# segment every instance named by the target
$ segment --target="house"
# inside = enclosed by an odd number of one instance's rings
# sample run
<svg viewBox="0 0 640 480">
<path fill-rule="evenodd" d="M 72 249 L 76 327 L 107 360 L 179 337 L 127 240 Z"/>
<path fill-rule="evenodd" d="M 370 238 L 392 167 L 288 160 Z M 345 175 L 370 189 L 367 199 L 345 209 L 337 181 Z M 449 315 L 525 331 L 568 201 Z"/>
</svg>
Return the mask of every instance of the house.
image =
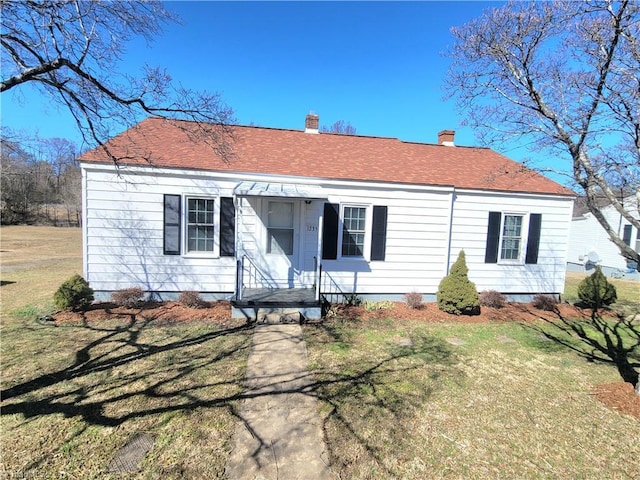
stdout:
<svg viewBox="0 0 640 480">
<path fill-rule="evenodd" d="M 138 285 L 162 299 L 173 298 L 183 291 L 195 290 L 210 299 L 233 298 L 237 304 L 256 304 L 255 292 L 311 295 L 312 303 L 326 297 L 334 301 L 349 293 L 363 298 L 401 300 L 406 292 L 421 292 L 425 301 L 434 301 L 438 285 L 461 250 L 465 251 L 470 278 L 480 290 L 498 290 L 514 300 L 526 300 L 536 293 L 560 294 L 564 287 L 569 229 L 574 192 L 487 148 L 455 146 L 453 130 L 440 131 L 437 144 L 412 143 L 390 138 L 318 133 L 318 115 L 309 114 L 303 130 L 234 126 L 233 157 L 224 161 L 208 145 L 189 136 L 190 123 L 150 118 L 108 141 L 108 148 L 120 158 L 118 169 L 100 148 L 82 155 L 84 226 L 84 275 L 101 300 L 116 290 Z"/>
<path fill-rule="evenodd" d="M 623 275 L 633 277 L 640 278 L 634 265 L 621 255 L 619 248 L 610 240 L 608 235 L 595 217 L 586 208 L 575 212 L 571 222 L 567 269 L 571 271 L 587 272 L 599 265 L 605 274 L 617 276 Z M 640 232 L 616 210 L 614 206 L 604 204 L 600 210 L 610 225 L 621 239 L 636 251 L 640 252 Z M 638 207 L 638 198 L 634 195 L 628 195 L 622 201 L 623 208 L 635 218 L 640 218 Z"/>
</svg>

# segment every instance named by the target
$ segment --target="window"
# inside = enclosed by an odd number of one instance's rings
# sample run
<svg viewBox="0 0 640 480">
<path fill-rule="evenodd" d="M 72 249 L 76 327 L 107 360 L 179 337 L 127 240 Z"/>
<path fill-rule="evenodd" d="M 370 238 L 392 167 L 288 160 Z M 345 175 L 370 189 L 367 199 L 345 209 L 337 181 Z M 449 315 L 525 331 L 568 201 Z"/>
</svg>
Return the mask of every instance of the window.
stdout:
<svg viewBox="0 0 640 480">
<path fill-rule="evenodd" d="M 500 257 L 501 260 L 519 260 L 521 249 L 523 215 L 505 215 L 502 232 L 502 241 Z"/>
<path fill-rule="evenodd" d="M 539 255 L 542 229 L 542 215 L 538 213 L 522 214 L 503 214 L 499 212 L 489 212 L 485 258 L 485 263 L 494 263 L 503 262 L 507 263 L 522 262 L 526 264 L 537 264 Z"/>
<path fill-rule="evenodd" d="M 215 223 L 214 200 L 201 198 L 187 198 L 187 252 L 214 252 L 214 237 Z"/>
<path fill-rule="evenodd" d="M 628 224 L 626 224 L 625 226 L 624 224 L 623 235 L 623 241 L 627 246 L 631 246 L 632 230 L 632 225 Z"/>
<path fill-rule="evenodd" d="M 345 205 L 341 207 L 339 204 L 325 203 L 323 217 L 322 258 L 326 260 L 336 260 L 340 251 L 340 257 L 349 259 L 358 258 L 374 261 L 384 261 L 386 254 L 386 243 L 388 210 L 387 206 L 377 206 L 369 207 L 357 205 Z"/>
<path fill-rule="evenodd" d="M 366 229 L 366 207 L 361 207 L 345 206 L 343 212 L 342 257 L 364 257 L 364 252 Z"/>
<path fill-rule="evenodd" d="M 294 205 L 292 202 L 270 201 L 268 205 L 267 248 L 267 253 L 272 254 L 293 255 L 294 251 Z"/>
</svg>

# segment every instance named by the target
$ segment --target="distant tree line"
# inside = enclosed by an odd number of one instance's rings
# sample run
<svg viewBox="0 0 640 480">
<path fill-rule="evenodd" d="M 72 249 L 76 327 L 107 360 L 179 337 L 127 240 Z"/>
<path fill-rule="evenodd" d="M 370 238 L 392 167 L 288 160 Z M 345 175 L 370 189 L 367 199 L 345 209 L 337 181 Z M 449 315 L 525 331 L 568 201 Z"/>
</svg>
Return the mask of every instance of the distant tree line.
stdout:
<svg viewBox="0 0 640 480">
<path fill-rule="evenodd" d="M 29 224 L 45 224 L 61 226 L 81 226 L 81 174 L 77 158 L 78 153 L 75 144 L 65 139 L 56 138 L 48 139 L 22 139 L 12 135 L 7 136 L 3 133 L 0 142 L 0 178 L 1 184 L 0 207 L 0 221 L 2 225 Z"/>
</svg>

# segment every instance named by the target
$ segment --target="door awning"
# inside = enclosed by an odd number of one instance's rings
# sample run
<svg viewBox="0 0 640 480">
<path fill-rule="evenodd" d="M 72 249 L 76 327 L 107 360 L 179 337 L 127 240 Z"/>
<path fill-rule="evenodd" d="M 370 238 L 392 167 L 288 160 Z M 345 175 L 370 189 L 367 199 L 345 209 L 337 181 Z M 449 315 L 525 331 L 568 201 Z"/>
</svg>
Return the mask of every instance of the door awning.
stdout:
<svg viewBox="0 0 640 480">
<path fill-rule="evenodd" d="M 314 199 L 327 199 L 327 195 L 322 192 L 321 188 L 315 186 L 270 182 L 257 182 L 245 181 L 238 184 L 234 189 L 234 195 L 244 197 L 256 196 L 257 197 L 280 197 L 291 198 Z"/>
</svg>

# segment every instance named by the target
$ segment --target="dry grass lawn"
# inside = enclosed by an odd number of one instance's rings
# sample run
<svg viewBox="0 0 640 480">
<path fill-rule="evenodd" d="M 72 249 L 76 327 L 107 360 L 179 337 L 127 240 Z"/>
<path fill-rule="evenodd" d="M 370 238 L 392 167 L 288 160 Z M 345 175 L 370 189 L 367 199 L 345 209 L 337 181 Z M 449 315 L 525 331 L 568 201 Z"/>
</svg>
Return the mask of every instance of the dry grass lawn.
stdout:
<svg viewBox="0 0 640 480">
<path fill-rule="evenodd" d="M 590 363 L 557 344 L 543 338 L 538 331 L 516 323 L 470 324 L 434 324 L 396 319 L 357 321 L 336 318 L 321 325 L 304 327 L 311 365 L 324 386 L 320 391 L 327 438 L 334 467 L 341 478 L 356 479 L 402 478 L 407 479 L 570 479 L 583 478 L 638 479 L 638 460 L 640 456 L 640 424 L 637 418 L 606 408 L 590 394 L 593 387 L 602 383 L 620 381 L 617 371 L 610 365 Z"/>
<path fill-rule="evenodd" d="M 640 425 L 637 419 L 603 406 L 592 394 L 593 386 L 621 380 L 614 366 L 584 360 L 567 348 L 543 338 L 539 330 L 513 322 L 475 324 L 423 322 L 384 317 L 370 320 L 333 318 L 321 324 L 304 326 L 311 367 L 318 378 L 325 433 L 336 474 L 343 479 L 500 479 L 639 479 Z M 222 478 L 237 418 L 234 413 L 240 398 L 252 330 L 203 319 L 193 322 L 151 321 L 134 312 L 128 320 L 62 323 L 39 321 L 37 316 L 51 310 L 51 296 L 62 282 L 81 270 L 81 230 L 43 227 L 4 227 L 0 228 L 2 277 L 2 342 L 1 463 L 0 478 Z M 135 473 L 119 475 L 108 470 L 117 451 L 139 432 L 151 435 L 154 443 Z M 620 297 L 637 310 L 636 285 L 615 281 Z M 619 340 L 628 346 L 636 333 L 628 332 Z M 580 278 L 568 277 L 568 293 Z M 637 349 L 629 355 L 640 362 Z M 539 329 L 551 328 L 542 322 Z"/>
<path fill-rule="evenodd" d="M 2 337 L 0 352 L 2 362 L 1 423 L 0 448 L 2 452 L 0 478 L 123 478 L 108 469 L 117 451 L 138 433 L 150 434 L 155 441 L 137 470 L 124 478 L 221 478 L 237 418 L 234 413 L 241 392 L 251 337 L 247 326 L 230 326 L 213 321 L 156 324 L 134 314 L 127 320 L 69 324 L 58 324 L 37 320 L 38 315 L 50 311 L 52 295 L 61 283 L 77 272 L 81 274 L 81 229 L 38 227 L 2 227 L 0 231 L 2 247 Z"/>
<path fill-rule="evenodd" d="M 2 318 L 16 309 L 28 309 L 43 312 L 51 308 L 53 294 L 62 283 L 76 273 L 82 275 L 82 230 L 78 228 L 65 228 L 30 226 L 1 226 L 0 231 L 0 262 L 2 286 L 0 292 Z"/>
</svg>

